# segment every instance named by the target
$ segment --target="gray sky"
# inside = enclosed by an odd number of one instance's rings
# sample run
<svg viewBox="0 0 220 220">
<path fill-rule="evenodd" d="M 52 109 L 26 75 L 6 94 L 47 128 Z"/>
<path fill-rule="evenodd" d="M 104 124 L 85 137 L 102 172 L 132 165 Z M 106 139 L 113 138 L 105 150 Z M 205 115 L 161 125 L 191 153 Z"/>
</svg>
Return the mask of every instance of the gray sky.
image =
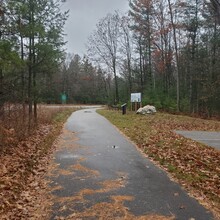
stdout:
<svg viewBox="0 0 220 220">
<path fill-rule="evenodd" d="M 68 19 L 65 26 L 64 30 L 67 35 L 64 40 L 68 41 L 65 47 L 69 53 L 79 54 L 81 56 L 86 53 L 86 49 L 85 45 L 89 36 L 95 29 L 98 22 L 101 18 L 105 17 L 109 13 L 113 13 L 116 9 L 123 13 L 127 11 L 129 8 L 128 4 L 128 0 L 67 0 L 67 2 L 62 6 L 62 10 L 70 10 Z"/>
</svg>

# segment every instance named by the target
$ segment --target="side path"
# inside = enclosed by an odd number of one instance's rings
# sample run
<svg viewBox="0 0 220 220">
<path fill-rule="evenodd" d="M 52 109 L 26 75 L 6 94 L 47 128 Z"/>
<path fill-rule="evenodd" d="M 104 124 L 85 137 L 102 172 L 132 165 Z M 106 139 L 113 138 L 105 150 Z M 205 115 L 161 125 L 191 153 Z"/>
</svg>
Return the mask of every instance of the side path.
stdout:
<svg viewBox="0 0 220 220">
<path fill-rule="evenodd" d="M 150 220 L 165 219 L 192 220 L 209 220 L 213 219 L 212 214 L 203 207 L 195 200 L 189 197 L 179 185 L 171 181 L 163 171 L 154 165 L 139 152 L 136 147 L 120 134 L 114 126 L 104 118 L 96 113 L 95 109 L 87 109 L 74 112 L 67 122 L 63 133 L 58 144 L 58 149 L 55 156 L 53 168 L 49 177 L 52 181 L 51 185 L 54 203 L 51 219 L 146 219 Z"/>
</svg>

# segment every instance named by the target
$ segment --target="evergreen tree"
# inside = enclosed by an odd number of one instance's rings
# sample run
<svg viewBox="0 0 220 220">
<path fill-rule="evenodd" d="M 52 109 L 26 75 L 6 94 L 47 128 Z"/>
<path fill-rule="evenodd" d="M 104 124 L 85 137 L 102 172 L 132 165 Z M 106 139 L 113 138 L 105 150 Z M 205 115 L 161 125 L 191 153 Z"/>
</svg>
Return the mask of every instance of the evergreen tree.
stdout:
<svg viewBox="0 0 220 220">
<path fill-rule="evenodd" d="M 31 125 L 32 119 L 32 107 L 34 104 L 34 114 L 35 122 L 37 119 L 37 105 L 39 93 L 39 89 L 38 82 L 45 72 L 49 73 L 54 69 L 51 67 L 56 67 L 62 56 L 62 51 L 61 49 L 64 43 L 63 38 L 63 27 L 66 20 L 68 12 L 61 13 L 60 6 L 63 1 L 45 0 L 9 0 L 8 3 L 9 13 L 10 13 L 13 25 L 12 27 L 17 39 L 17 45 L 21 52 L 20 58 L 26 62 L 26 69 L 22 74 L 22 87 L 27 87 L 26 93 L 28 98 L 29 108 L 29 126 Z M 27 82 L 23 80 L 27 78 Z M 26 45 L 24 48 L 24 41 Z M 25 94 L 23 98 L 27 97 Z"/>
</svg>

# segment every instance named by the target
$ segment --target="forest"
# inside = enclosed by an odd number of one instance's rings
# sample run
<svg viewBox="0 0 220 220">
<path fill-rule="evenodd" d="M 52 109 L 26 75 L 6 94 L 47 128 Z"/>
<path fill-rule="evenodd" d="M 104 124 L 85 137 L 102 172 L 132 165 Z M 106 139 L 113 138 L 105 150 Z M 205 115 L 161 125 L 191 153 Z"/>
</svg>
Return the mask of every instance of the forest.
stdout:
<svg viewBox="0 0 220 220">
<path fill-rule="evenodd" d="M 218 0 L 133 0 L 128 1 L 129 9 L 128 13 L 122 14 L 116 11 L 112 14 L 108 14 L 97 23 L 96 28 L 87 41 L 87 53 L 82 57 L 75 53 L 67 54 L 64 50 L 64 34 L 63 27 L 69 13 L 60 11 L 60 5 L 65 4 L 63 0 L 1 0 L 0 11 L 0 118 L 5 116 L 8 104 L 18 108 L 25 118 L 27 116 L 29 125 L 37 121 L 37 103 L 62 104 L 61 96 L 66 95 L 66 104 L 98 104 L 119 105 L 130 100 L 130 93 L 141 92 L 143 105 L 151 104 L 162 110 L 172 112 L 180 112 L 199 115 L 206 117 L 219 116 L 220 108 L 220 5 Z"/>
</svg>

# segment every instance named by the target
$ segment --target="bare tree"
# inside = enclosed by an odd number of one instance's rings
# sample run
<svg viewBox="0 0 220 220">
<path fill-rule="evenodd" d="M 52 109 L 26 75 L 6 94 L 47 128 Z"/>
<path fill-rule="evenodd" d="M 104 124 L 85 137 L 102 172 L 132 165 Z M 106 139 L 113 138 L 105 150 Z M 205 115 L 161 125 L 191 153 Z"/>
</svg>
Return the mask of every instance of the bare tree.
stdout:
<svg viewBox="0 0 220 220">
<path fill-rule="evenodd" d="M 112 72 L 114 76 L 115 88 L 115 102 L 118 103 L 119 101 L 118 81 L 117 80 L 117 56 L 119 51 L 118 47 L 118 43 L 120 35 L 119 29 L 120 27 L 120 21 L 118 13 L 117 12 L 114 14 L 109 14 L 105 17 L 99 21 L 94 32 L 90 37 L 88 41 L 88 48 L 89 54 L 94 60 L 94 58 L 98 60 L 100 62 L 106 65 Z"/>
<path fill-rule="evenodd" d="M 124 67 L 125 75 L 128 81 L 129 93 L 133 92 L 132 91 L 132 68 L 131 64 L 132 58 L 132 35 L 131 31 L 129 27 L 129 18 L 125 16 L 123 16 L 121 20 L 121 48 L 120 53 L 121 51 L 123 58 L 125 55 L 126 59 L 122 59 L 124 60 Z"/>
</svg>

